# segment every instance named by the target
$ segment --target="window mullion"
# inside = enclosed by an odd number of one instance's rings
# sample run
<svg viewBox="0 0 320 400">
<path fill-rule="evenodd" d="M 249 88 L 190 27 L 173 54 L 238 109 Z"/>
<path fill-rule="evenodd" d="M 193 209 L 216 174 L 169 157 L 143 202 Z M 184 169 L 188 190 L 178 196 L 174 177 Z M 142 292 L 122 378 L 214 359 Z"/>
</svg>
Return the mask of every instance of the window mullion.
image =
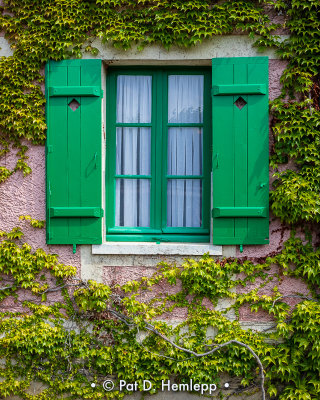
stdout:
<svg viewBox="0 0 320 400">
<path fill-rule="evenodd" d="M 116 151 L 110 151 L 110 149 L 115 149 L 116 145 L 115 135 L 116 127 L 116 78 L 117 74 L 112 73 L 108 74 L 107 91 L 108 107 L 106 107 L 106 120 L 108 123 L 106 138 L 106 178 L 105 182 L 106 188 L 106 210 L 107 230 L 115 225 L 115 181 L 114 177 L 115 175 L 116 155 Z"/>
<path fill-rule="evenodd" d="M 152 192 L 153 196 L 152 201 L 154 224 L 155 229 L 161 229 L 161 157 L 159 157 L 159 153 L 161 156 L 162 142 L 162 135 L 161 131 L 162 127 L 162 112 L 161 97 L 162 99 L 161 90 L 161 70 L 154 73 L 154 88 L 152 96 L 153 106 L 153 136 L 152 155 L 151 155 L 153 170 L 152 174 L 153 178 L 153 188 Z"/>
<path fill-rule="evenodd" d="M 163 70 L 161 76 L 162 80 L 161 101 L 161 107 L 162 105 L 161 114 L 162 118 L 161 123 L 161 134 L 162 150 L 160 154 L 161 156 L 161 227 L 162 231 L 166 228 L 167 224 L 167 180 L 166 176 L 167 172 L 167 161 L 168 157 L 167 153 L 168 139 L 167 141 L 168 127 L 168 72 Z"/>
</svg>

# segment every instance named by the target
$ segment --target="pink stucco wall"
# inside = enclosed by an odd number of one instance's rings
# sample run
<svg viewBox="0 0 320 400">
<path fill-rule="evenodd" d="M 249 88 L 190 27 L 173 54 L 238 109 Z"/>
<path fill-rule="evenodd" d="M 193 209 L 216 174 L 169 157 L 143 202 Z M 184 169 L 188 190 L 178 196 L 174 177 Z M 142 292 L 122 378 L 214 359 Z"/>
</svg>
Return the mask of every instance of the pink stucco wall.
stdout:
<svg viewBox="0 0 320 400">
<path fill-rule="evenodd" d="M 58 254 L 61 262 L 76 266 L 80 274 L 81 263 L 79 250 L 73 255 L 71 245 L 45 245 L 45 229 L 39 230 L 31 228 L 27 222 L 19 222 L 19 215 L 29 215 L 40 220 L 45 219 L 45 148 L 40 146 L 31 146 L 27 154 L 29 158 L 28 162 L 32 169 L 32 173 L 24 178 L 20 172 L 10 177 L 4 184 L 0 185 L 0 229 L 10 230 L 19 224 L 23 226 L 25 234 L 24 240 L 28 242 L 35 249 L 40 247 L 49 252 Z M 280 249 L 284 240 L 288 239 L 289 231 L 281 228 L 280 221 L 271 216 L 270 231 L 270 244 L 262 246 L 244 246 L 244 251 L 241 255 L 237 250 L 237 257 L 252 257 L 256 258 L 263 257 Z M 155 269 L 150 267 L 115 267 L 101 266 L 104 270 L 104 277 L 106 284 L 123 283 L 128 280 L 151 275 Z M 281 90 L 279 80 L 285 65 L 284 61 L 270 60 L 269 76 L 270 86 L 270 100 L 278 96 Z M 286 278 L 278 287 L 286 294 L 297 292 L 307 293 L 306 287 L 299 282 Z M 14 166 L 16 158 L 15 153 L 13 152 L 5 157 L 4 165 L 10 168 Z M 256 319 L 258 317 L 252 314 L 244 307 L 240 313 L 241 319 L 246 320 Z M 185 310 L 175 310 L 169 317 L 176 319 L 185 317 Z M 161 284 L 157 290 L 164 292 L 175 290 L 166 285 L 162 288 Z M 259 314 L 258 319 L 269 320 L 268 316 Z M 272 138 L 270 134 L 270 148 L 272 145 Z M 269 288 L 264 288 L 267 293 Z"/>
<path fill-rule="evenodd" d="M 20 171 L 10 177 L 6 182 L 0 185 L 0 229 L 8 231 L 17 226 L 23 227 L 24 237 L 24 241 L 28 242 L 34 249 L 42 247 L 45 251 L 59 255 L 59 260 L 63 263 L 75 266 L 80 270 L 80 251 L 73 255 L 72 246 L 60 245 L 46 245 L 45 233 L 45 229 L 38 229 L 32 228 L 26 221 L 19 221 L 19 216 L 24 215 L 29 215 L 38 220 L 45 220 L 45 150 L 44 146 L 30 146 L 27 154 L 29 158 L 28 163 L 32 169 L 32 173 L 24 178 Z M 14 150 L 10 154 L 5 156 L 3 165 L 9 168 L 15 167 L 16 158 Z"/>
</svg>

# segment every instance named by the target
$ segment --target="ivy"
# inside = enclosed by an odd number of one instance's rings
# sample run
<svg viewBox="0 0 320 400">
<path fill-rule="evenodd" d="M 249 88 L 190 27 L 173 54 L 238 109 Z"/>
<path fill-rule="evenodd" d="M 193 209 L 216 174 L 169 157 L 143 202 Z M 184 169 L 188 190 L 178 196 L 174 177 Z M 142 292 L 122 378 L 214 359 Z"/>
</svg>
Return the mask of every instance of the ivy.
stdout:
<svg viewBox="0 0 320 400">
<path fill-rule="evenodd" d="M 4 30 L 14 52 L 13 56 L 0 59 L 0 85 L 1 89 L 0 116 L 0 130 L 2 134 L 2 144 L 6 150 L 10 143 L 20 143 L 23 138 L 35 144 L 44 144 L 46 129 L 44 111 L 45 100 L 40 85 L 44 80 L 42 70 L 44 63 L 50 59 L 58 60 L 71 57 L 81 57 L 83 51 L 97 55 L 98 51 L 92 44 L 92 40 L 96 37 L 117 47 L 127 49 L 138 42 L 140 48 L 153 43 L 159 43 L 168 48 L 173 45 L 188 47 L 214 35 L 228 34 L 236 30 L 260 35 L 267 40 L 275 27 L 264 12 L 259 2 L 242 0 L 237 2 L 227 1 L 222 3 L 204 0 L 190 1 L 171 1 L 163 0 L 143 1 L 120 1 L 98 0 L 94 2 L 83 0 L 62 1 L 44 0 L 37 1 L 31 0 L 5 0 L 0 8 L 0 28 Z M 25 175 L 31 172 L 22 155 L 18 153 L 18 162 L 16 167 L 11 171 L 4 167 L 0 169 L 0 182 L 5 180 L 16 171 L 22 170 Z"/>
<path fill-rule="evenodd" d="M 219 393 L 224 394 L 221 373 L 240 378 L 236 393 L 249 393 L 259 388 L 256 360 L 246 348 L 231 344 L 201 359 L 180 350 L 181 346 L 192 353 L 202 353 L 231 341 L 244 343 L 258 355 L 264 367 L 268 393 L 284 400 L 299 398 L 317 399 L 320 382 L 318 373 L 320 360 L 319 336 L 320 298 L 316 289 L 320 278 L 320 254 L 311 244 L 293 236 L 285 243 L 284 251 L 257 265 L 248 260 L 215 260 L 206 255 L 198 261 L 188 260 L 179 267 L 162 262 L 152 277 L 112 287 L 92 281 L 85 282 L 75 278 L 75 268 L 58 263 L 56 256 L 47 254 L 41 249 L 34 251 L 26 244 L 20 244 L 8 233 L 0 245 L 1 300 L 15 298 L 17 312 L 0 312 L 0 356 L 4 361 L 0 368 L 0 396 L 4 398 L 14 395 L 27 399 L 31 381 L 41 382 L 42 388 L 36 398 L 47 399 L 57 398 L 122 399 L 130 390 L 105 392 L 102 382 L 107 378 L 117 382 L 121 379 L 131 382 L 138 381 L 140 389 L 145 378 L 153 383 L 152 394 L 161 389 L 161 381 L 171 379 L 175 374 L 178 383 L 196 382 L 217 384 Z M 243 330 L 238 320 L 229 320 L 226 315 L 232 309 L 236 310 L 245 304 L 250 305 L 253 312 L 262 309 L 275 317 L 274 333 L 258 333 L 250 329 Z M 309 296 L 295 295 L 299 302 L 292 313 L 277 287 L 280 275 L 288 275 L 298 278 L 302 277 L 310 287 Z M 169 295 L 160 293 L 147 300 L 145 293 L 156 288 L 161 283 L 176 286 L 175 307 L 186 308 L 188 317 L 176 327 L 166 323 L 162 318 L 168 310 Z M 204 300 L 211 300 L 215 305 L 218 299 L 230 297 L 234 303 L 221 312 L 205 307 Z M 243 293 L 237 289 L 249 282 L 256 282 L 260 281 L 256 289 Z M 273 294 L 261 296 L 257 292 L 267 284 L 273 284 Z M 272 272 L 271 265 L 278 265 L 278 272 Z M 198 285 L 201 279 L 205 286 Z M 164 336 L 171 339 L 164 342 Z"/>
<path fill-rule="evenodd" d="M 287 15 L 286 28 L 290 30 L 290 38 L 279 45 L 279 55 L 289 62 L 281 78 L 283 89 L 282 96 L 273 102 L 272 107 L 275 123 L 273 130 L 275 138 L 274 151 L 271 161 L 272 167 L 277 167 L 278 163 L 294 162 L 295 168 L 288 169 L 284 172 L 276 173 L 275 190 L 271 193 L 272 209 L 275 215 L 291 225 L 302 224 L 306 222 L 319 223 L 320 202 L 319 198 L 320 184 L 320 156 L 319 152 L 320 130 L 319 95 L 318 90 L 320 55 L 319 33 L 320 29 L 320 9 L 319 2 L 312 0 L 295 0 L 289 2 L 281 1 L 275 2 L 275 8 Z M 285 99 L 286 94 L 295 99 L 289 101 Z"/>
<path fill-rule="evenodd" d="M 0 397 L 19 396 L 26 399 L 123 398 L 130 390 L 106 392 L 102 386 L 103 379 L 134 381 L 151 380 L 154 385 L 151 393 L 158 391 L 162 381 L 176 376 L 177 382 L 186 383 L 191 378 L 202 383 L 216 381 L 221 396 L 225 393 L 220 379 L 222 371 L 240 380 L 234 394 L 259 390 L 256 360 L 248 350 L 233 343 L 203 358 L 193 357 L 164 340 L 163 335 L 189 351 L 199 353 L 229 341 L 245 342 L 259 357 L 265 369 L 266 389 L 271 397 L 281 400 L 311 400 L 319 398 L 320 338 L 320 310 L 319 306 L 320 262 L 319 248 L 292 235 L 280 253 L 256 263 L 249 260 L 211 259 L 207 254 L 198 261 L 188 260 L 178 267 L 162 263 L 153 276 L 111 287 L 91 281 L 84 282 L 76 278 L 76 268 L 58 263 L 57 256 L 23 243 L 23 230 L 17 227 L 8 232 L 0 231 L 0 302 L 13 301 L 17 312 L 0 312 L 0 378 Z M 271 193 L 271 206 L 274 215 L 289 225 L 320 224 L 319 94 L 320 36 L 320 8 L 318 0 L 267 1 L 151 0 L 4 0 L 0 9 L 0 25 L 11 45 L 13 56 L 0 58 L 0 158 L 5 157 L 13 147 L 17 152 L 17 163 L 11 170 L 0 165 L 0 184 L 19 170 L 25 175 L 32 172 L 27 163 L 28 143 L 43 145 L 45 138 L 45 99 L 42 91 L 44 63 L 50 59 L 80 58 L 85 51 L 97 56 L 99 51 L 92 45 L 95 38 L 125 50 L 135 45 L 140 49 L 151 44 L 160 44 L 168 49 L 172 46 L 189 47 L 215 36 L 237 32 L 248 34 L 261 50 L 274 45 L 287 66 L 281 78 L 283 88 L 281 96 L 271 103 L 274 141 L 271 165 L 275 172 L 274 189 Z M 262 333 L 241 329 L 239 313 L 242 306 L 250 306 L 251 312 L 267 312 L 274 317 L 274 331 Z M 296 293 L 291 296 L 299 303 L 292 309 L 277 286 L 284 276 L 303 280 L 310 288 L 307 296 Z M 278 25 L 271 23 L 268 13 L 269 8 L 286 16 L 284 27 L 290 31 L 290 37 L 282 42 L 272 34 Z M 177 308 L 184 308 L 188 314 L 186 320 L 174 327 L 164 322 L 163 317 Z M 150 300 L 143 300 L 146 293 L 156 289 L 160 283 L 177 288 L 174 294 L 154 294 Z M 41 393 L 34 397 L 29 393 L 31 381 L 42 382 Z M 34 228 L 42 228 L 45 223 L 28 216 L 20 216 Z M 213 310 L 226 297 L 229 305 L 222 311 Z M 240 288 L 255 281 L 257 287 L 244 293 Z M 272 288 L 270 295 L 259 294 L 267 285 Z M 233 311 L 237 319 L 231 322 L 227 317 Z"/>
</svg>

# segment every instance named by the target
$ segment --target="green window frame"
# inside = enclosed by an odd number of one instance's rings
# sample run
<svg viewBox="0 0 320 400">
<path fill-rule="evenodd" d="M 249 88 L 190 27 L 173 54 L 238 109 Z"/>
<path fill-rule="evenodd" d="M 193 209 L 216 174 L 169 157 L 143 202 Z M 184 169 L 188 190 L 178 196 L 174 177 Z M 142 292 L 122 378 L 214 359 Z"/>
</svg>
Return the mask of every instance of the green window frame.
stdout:
<svg viewBox="0 0 320 400">
<path fill-rule="evenodd" d="M 106 97 L 107 101 L 106 108 L 106 232 L 106 241 L 129 241 L 184 242 L 206 243 L 210 241 L 211 165 L 211 144 L 212 140 L 211 119 L 211 68 L 201 67 L 109 67 L 107 73 Z M 204 80 L 203 91 L 203 123 L 168 123 L 168 75 L 203 75 Z M 152 96 L 151 123 L 116 123 L 116 113 L 117 79 L 118 75 L 147 75 L 152 77 Z M 116 127 L 146 127 L 151 128 L 151 175 L 116 175 Z M 202 175 L 167 175 L 168 129 L 171 127 L 197 127 L 202 128 L 203 136 L 203 142 Z M 115 226 L 115 212 L 116 180 L 121 178 L 140 179 L 149 179 L 151 183 L 150 188 L 150 227 L 129 227 Z M 167 183 L 169 179 L 193 179 L 202 179 L 202 210 L 201 227 L 167 227 Z"/>
</svg>

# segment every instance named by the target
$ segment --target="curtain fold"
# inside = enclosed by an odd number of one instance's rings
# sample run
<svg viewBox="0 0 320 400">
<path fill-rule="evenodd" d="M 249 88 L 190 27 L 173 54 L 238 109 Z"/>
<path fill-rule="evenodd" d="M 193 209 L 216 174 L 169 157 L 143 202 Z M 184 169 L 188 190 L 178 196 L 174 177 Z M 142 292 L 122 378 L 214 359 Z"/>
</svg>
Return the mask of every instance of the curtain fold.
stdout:
<svg viewBox="0 0 320 400">
<path fill-rule="evenodd" d="M 169 127 L 168 132 L 167 153 L 167 175 L 176 175 L 177 179 L 167 178 L 167 227 L 202 227 L 202 204 L 203 132 L 201 127 L 184 126 L 186 127 Z M 151 179 L 139 179 L 139 175 L 151 175 L 151 127 L 117 127 L 116 134 L 116 174 L 129 176 L 116 178 L 116 209 L 115 222 L 116 226 L 139 227 L 150 227 L 150 199 Z M 190 124 L 203 122 L 203 89 L 204 79 L 202 75 L 168 75 L 168 122 Z M 152 76 L 119 75 L 117 79 L 117 123 L 151 123 L 152 96 Z M 157 168 L 161 168 L 161 154 L 157 154 Z"/>
<path fill-rule="evenodd" d="M 151 172 L 151 128 L 124 127 L 126 128 L 118 127 L 116 130 L 116 175 L 149 175 Z"/>
<path fill-rule="evenodd" d="M 169 128 L 168 133 L 168 175 L 202 175 L 202 128 L 194 127 L 188 128 Z"/>
<path fill-rule="evenodd" d="M 151 118 L 152 92 L 151 94 L 152 84 L 152 76 L 146 76 L 119 75 L 117 81 L 117 118 L 116 122 L 121 123 L 151 123 Z"/>
<path fill-rule="evenodd" d="M 202 175 L 203 153 L 203 141 L 202 128 L 198 127 L 169 127 L 168 132 L 168 167 L 167 171 L 168 175 L 178 175 L 180 179 L 168 179 L 167 184 L 167 227 L 201 227 L 202 223 L 202 179 L 181 179 L 184 176 L 197 176 Z M 168 81 L 168 123 L 203 123 L 203 76 L 193 75 L 170 75 Z"/>
<path fill-rule="evenodd" d="M 201 75 L 169 75 L 168 80 L 168 123 L 203 123 L 203 93 L 204 77 Z"/>
<path fill-rule="evenodd" d="M 151 175 L 151 129 L 142 127 L 118 127 L 116 130 L 116 175 Z M 131 179 L 129 177 L 116 179 L 116 193 L 115 226 L 140 227 L 146 227 L 150 226 L 150 180 L 137 178 Z M 119 75 L 117 81 L 117 123 L 151 123 L 151 117 L 152 95 L 151 93 L 152 81 L 152 76 L 135 76 Z"/>
<path fill-rule="evenodd" d="M 199 179 L 168 179 L 167 196 L 167 227 L 201 227 L 202 223 L 202 181 Z"/>
<path fill-rule="evenodd" d="M 150 180 L 146 179 L 120 179 L 116 179 L 116 207 L 115 224 L 116 226 L 139 227 L 146 227 L 150 226 Z"/>
</svg>

